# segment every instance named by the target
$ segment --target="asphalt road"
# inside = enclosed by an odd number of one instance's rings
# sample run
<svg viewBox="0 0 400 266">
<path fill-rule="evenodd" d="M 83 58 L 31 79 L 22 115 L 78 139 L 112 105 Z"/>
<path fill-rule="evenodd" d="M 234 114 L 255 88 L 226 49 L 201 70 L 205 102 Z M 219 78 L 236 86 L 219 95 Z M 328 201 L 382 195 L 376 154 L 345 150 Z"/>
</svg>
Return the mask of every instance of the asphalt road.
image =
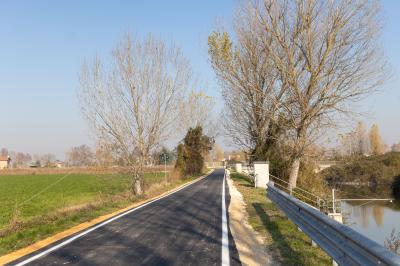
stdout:
<svg viewBox="0 0 400 266">
<path fill-rule="evenodd" d="M 69 239 L 64 239 L 52 245 L 20 259 L 10 264 L 26 263 L 26 265 L 159 265 L 221 265 L 223 254 L 229 253 L 228 258 L 230 265 L 240 265 L 236 248 L 228 228 L 228 247 L 222 252 L 223 248 L 222 235 L 223 228 L 222 217 L 222 189 L 224 174 L 223 169 L 218 169 L 205 178 L 169 196 L 138 209 L 108 223 L 60 247 L 56 247 L 61 243 L 65 243 Z M 229 205 L 229 193 L 227 184 L 225 184 L 225 194 L 226 210 Z M 37 258 L 27 263 L 27 259 Z M 46 255 L 49 249 L 54 249 Z M 37 254 L 42 256 L 36 258 Z"/>
</svg>

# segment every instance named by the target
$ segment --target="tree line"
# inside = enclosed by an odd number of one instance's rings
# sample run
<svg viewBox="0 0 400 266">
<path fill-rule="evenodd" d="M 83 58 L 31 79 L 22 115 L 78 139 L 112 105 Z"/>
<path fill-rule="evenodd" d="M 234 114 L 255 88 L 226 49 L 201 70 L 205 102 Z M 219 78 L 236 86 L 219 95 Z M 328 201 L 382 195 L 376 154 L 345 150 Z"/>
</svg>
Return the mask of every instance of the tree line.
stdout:
<svg viewBox="0 0 400 266">
<path fill-rule="evenodd" d="M 351 131 L 343 134 L 339 134 L 340 144 L 340 150 L 341 154 L 345 156 L 362 155 L 379 155 L 384 153 L 388 151 L 388 147 L 384 142 L 380 134 L 378 124 L 373 124 L 368 132 L 366 126 L 363 122 L 358 122 L 356 127 Z"/>
</svg>

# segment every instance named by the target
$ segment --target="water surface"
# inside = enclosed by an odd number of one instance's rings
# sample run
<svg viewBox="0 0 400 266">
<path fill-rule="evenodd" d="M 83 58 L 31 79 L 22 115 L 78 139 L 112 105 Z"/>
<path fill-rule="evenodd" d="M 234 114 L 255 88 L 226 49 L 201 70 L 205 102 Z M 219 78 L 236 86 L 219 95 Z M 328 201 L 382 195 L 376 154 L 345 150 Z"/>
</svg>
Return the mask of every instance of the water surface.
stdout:
<svg viewBox="0 0 400 266">
<path fill-rule="evenodd" d="M 341 206 L 344 223 L 360 233 L 366 236 L 380 244 L 384 245 L 385 240 L 390 237 L 391 232 L 394 228 L 398 232 L 400 232 L 400 206 L 394 202 L 370 201 L 342 201 Z"/>
</svg>

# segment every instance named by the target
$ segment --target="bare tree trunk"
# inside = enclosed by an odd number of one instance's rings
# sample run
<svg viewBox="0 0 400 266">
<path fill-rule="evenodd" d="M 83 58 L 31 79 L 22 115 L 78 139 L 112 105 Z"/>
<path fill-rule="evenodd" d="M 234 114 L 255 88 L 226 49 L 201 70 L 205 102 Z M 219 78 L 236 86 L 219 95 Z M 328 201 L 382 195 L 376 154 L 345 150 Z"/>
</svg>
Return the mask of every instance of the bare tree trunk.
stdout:
<svg viewBox="0 0 400 266">
<path fill-rule="evenodd" d="M 142 178 L 139 176 L 142 174 L 138 173 L 134 178 L 133 183 L 133 193 L 136 195 L 142 195 L 143 193 Z"/>
<path fill-rule="evenodd" d="M 290 169 L 289 184 L 289 189 L 291 190 L 296 187 L 298 176 L 300 164 L 300 158 L 297 157 L 292 161 Z"/>
<path fill-rule="evenodd" d="M 144 186 L 144 179 L 143 168 L 138 162 L 135 166 L 131 167 L 131 169 L 130 174 L 132 178 L 131 183 L 131 190 L 134 196 L 135 195 L 142 195 L 144 191 L 143 184 Z"/>
</svg>

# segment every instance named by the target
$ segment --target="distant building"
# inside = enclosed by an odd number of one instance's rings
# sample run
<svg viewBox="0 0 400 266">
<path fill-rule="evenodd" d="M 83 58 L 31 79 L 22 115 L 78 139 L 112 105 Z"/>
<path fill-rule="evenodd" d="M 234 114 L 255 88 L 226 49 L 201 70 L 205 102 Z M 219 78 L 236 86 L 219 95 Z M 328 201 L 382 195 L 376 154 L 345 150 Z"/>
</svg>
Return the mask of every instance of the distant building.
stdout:
<svg viewBox="0 0 400 266">
<path fill-rule="evenodd" d="M 0 169 L 6 169 L 11 167 L 11 158 L 8 156 L 0 156 Z"/>
<path fill-rule="evenodd" d="M 34 162 L 30 162 L 28 165 L 28 167 L 33 168 L 37 168 L 41 167 L 41 165 L 40 161 L 32 161 Z"/>
<path fill-rule="evenodd" d="M 245 152 L 241 151 L 233 151 L 229 152 L 225 152 L 224 154 L 224 158 L 227 158 L 228 161 L 240 161 L 244 162 L 248 160 L 247 155 Z"/>
<path fill-rule="evenodd" d="M 340 164 L 340 161 L 328 160 L 326 161 L 317 161 L 315 166 L 314 168 L 314 172 L 317 173 L 323 171 L 323 170 L 339 164 Z"/>
<path fill-rule="evenodd" d="M 393 144 L 391 147 L 392 152 L 400 152 L 400 143 L 396 144 Z"/>
<path fill-rule="evenodd" d="M 58 168 L 63 168 L 65 166 L 64 162 L 57 160 L 56 159 L 55 166 Z"/>
</svg>

